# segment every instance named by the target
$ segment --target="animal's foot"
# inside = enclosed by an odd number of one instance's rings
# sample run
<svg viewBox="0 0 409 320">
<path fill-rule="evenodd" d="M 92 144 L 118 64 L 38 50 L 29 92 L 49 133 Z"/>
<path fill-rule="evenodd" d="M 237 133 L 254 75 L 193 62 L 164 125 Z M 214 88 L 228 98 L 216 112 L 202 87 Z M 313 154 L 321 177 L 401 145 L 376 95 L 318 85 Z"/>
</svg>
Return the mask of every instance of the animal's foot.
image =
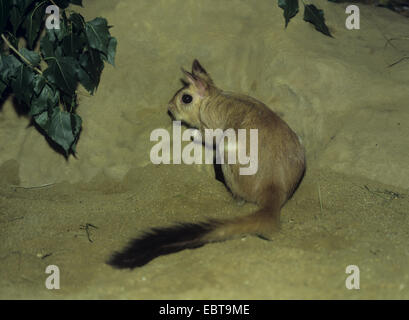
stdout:
<svg viewBox="0 0 409 320">
<path fill-rule="evenodd" d="M 275 221 L 270 225 L 265 225 L 263 229 L 259 233 L 258 231 L 257 236 L 265 240 L 272 241 L 273 241 L 274 236 L 277 235 L 278 230 L 279 232 L 280 226 L 279 221 Z"/>
</svg>

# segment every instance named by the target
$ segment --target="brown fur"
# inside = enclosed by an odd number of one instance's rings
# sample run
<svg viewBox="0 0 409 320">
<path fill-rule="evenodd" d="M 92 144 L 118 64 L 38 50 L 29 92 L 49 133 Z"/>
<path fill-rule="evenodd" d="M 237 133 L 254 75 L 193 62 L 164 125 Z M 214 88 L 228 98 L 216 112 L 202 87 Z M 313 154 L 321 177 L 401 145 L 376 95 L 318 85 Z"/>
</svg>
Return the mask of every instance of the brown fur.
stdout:
<svg viewBox="0 0 409 320">
<path fill-rule="evenodd" d="M 240 164 L 222 164 L 222 170 L 226 184 L 236 198 L 241 198 L 259 205 L 260 209 L 253 214 L 233 219 L 211 220 L 206 222 L 194 224 L 182 224 L 166 228 L 154 229 L 139 238 L 132 240 L 124 250 L 113 255 L 108 263 L 117 268 L 133 268 L 142 266 L 158 256 L 199 247 L 210 242 L 220 241 L 246 234 L 258 235 L 268 239 L 279 227 L 280 209 L 292 194 L 302 178 L 305 168 L 305 160 L 304 151 L 297 136 L 282 119 L 262 103 L 253 98 L 244 95 L 225 92 L 215 86 L 213 80 L 196 59 L 193 64 L 191 73 L 184 71 L 188 81 L 185 86 L 177 92 L 168 104 L 168 110 L 176 120 L 180 120 L 200 130 L 204 136 L 204 129 L 258 129 L 258 171 L 253 175 L 239 175 Z M 192 103 L 183 103 L 182 98 L 183 94 L 190 94 L 193 98 Z"/>
<path fill-rule="evenodd" d="M 258 162 L 258 171 L 253 175 L 239 175 L 240 164 L 222 164 L 222 169 L 225 181 L 234 196 L 259 205 L 261 209 L 252 215 L 222 222 L 213 231 L 206 235 L 206 240 L 210 242 L 229 238 L 235 235 L 246 234 L 256 234 L 268 238 L 279 226 L 279 217 L 281 208 L 292 194 L 302 177 L 305 169 L 305 160 L 304 151 L 297 136 L 284 121 L 260 101 L 245 95 L 224 92 L 215 86 L 210 76 L 196 59 L 192 67 L 192 73 L 184 72 L 190 85 L 178 91 L 168 104 L 168 108 L 176 120 L 180 120 L 200 130 L 204 137 L 204 129 L 258 129 L 258 145 L 259 149 Z M 190 94 L 193 98 L 192 103 L 185 105 L 180 98 L 185 94 Z"/>
</svg>

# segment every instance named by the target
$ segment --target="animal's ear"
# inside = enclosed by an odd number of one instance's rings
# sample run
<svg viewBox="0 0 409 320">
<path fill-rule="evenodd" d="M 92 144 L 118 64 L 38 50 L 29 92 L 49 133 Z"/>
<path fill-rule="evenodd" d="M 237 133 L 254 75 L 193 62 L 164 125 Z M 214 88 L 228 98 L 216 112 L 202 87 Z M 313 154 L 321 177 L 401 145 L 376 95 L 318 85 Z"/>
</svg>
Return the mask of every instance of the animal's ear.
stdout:
<svg viewBox="0 0 409 320">
<path fill-rule="evenodd" d="M 182 68 L 182 71 L 185 75 L 187 79 L 189 84 L 193 85 L 199 95 L 203 97 L 204 96 L 205 96 L 208 91 L 208 85 L 205 80 L 201 79 L 203 78 L 198 77 L 193 74 L 188 72 Z"/>
<path fill-rule="evenodd" d="M 197 59 L 196 58 L 193 62 L 192 67 L 192 74 L 204 80 L 210 84 L 213 84 L 213 81 L 210 76 L 206 71 L 201 65 Z"/>
<path fill-rule="evenodd" d="M 180 80 L 184 87 L 185 87 L 189 86 L 189 82 L 188 82 L 184 79 L 180 79 Z"/>
</svg>

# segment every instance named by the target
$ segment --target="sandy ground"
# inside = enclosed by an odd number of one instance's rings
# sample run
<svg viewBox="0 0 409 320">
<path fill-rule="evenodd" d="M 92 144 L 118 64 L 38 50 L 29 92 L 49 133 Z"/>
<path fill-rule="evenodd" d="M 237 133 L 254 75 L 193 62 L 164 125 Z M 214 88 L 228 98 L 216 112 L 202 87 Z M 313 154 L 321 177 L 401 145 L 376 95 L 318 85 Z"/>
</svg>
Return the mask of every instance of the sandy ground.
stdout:
<svg viewBox="0 0 409 320">
<path fill-rule="evenodd" d="M 315 172 L 311 170 L 299 190 L 283 211 L 281 232 L 271 242 L 251 237 L 206 246 L 202 248 L 162 257 L 135 271 L 116 271 L 104 263 L 113 250 L 119 249 L 132 237 L 152 226 L 164 226 L 176 221 L 198 221 L 205 217 L 230 217 L 251 212 L 256 207 L 249 204 L 239 208 L 221 183 L 195 171 L 191 166 L 151 166 L 141 170 L 132 170 L 121 183 L 99 176 L 90 183 L 71 184 L 63 183 L 36 190 L 29 190 L 3 185 L 0 194 L 2 214 L 0 224 L 2 236 L 0 298 L 92 298 L 179 299 L 238 299 L 327 298 L 331 299 L 384 298 L 398 299 L 409 298 L 408 245 L 409 238 L 407 209 L 409 205 L 407 191 L 368 180 L 349 177 L 328 171 Z M 60 267 L 61 289 L 52 291 L 45 288 L 45 268 L 52 264 Z M 346 290 L 345 283 L 347 276 L 345 270 L 348 265 L 357 265 L 360 269 L 360 290 Z M 9 168 L 2 168 L 2 176 L 13 171 Z M 93 224 L 89 229 L 89 237 L 84 229 L 85 224 Z M 184 177 L 184 184 L 178 183 L 180 175 Z"/>
<path fill-rule="evenodd" d="M 116 68 L 106 67 L 97 93 L 93 98 L 82 97 L 79 112 L 83 119 L 84 127 L 78 147 L 78 157 L 67 160 L 52 150 L 44 139 L 29 123 L 29 119 L 16 113 L 11 100 L 4 102 L 0 109 L 0 298 L 44 298 L 221 299 L 324 298 L 337 299 L 409 299 L 409 236 L 408 219 L 409 197 L 409 108 L 409 63 L 404 61 L 392 68 L 386 67 L 409 52 L 409 40 L 395 40 L 393 46 L 385 46 L 386 38 L 409 36 L 408 19 L 384 9 L 361 6 L 361 30 L 349 31 L 345 29 L 345 6 L 319 0 L 313 2 L 325 11 L 327 22 L 336 39 L 324 37 L 301 19 L 300 13 L 284 31 L 282 13 L 271 1 L 257 1 L 257 6 L 252 6 L 246 1 L 96 1 L 88 0 L 80 11 L 89 19 L 103 15 L 115 27 L 111 29 L 119 41 Z M 231 217 L 250 213 L 256 208 L 253 204 L 237 205 L 222 183 L 216 180 L 211 165 L 152 165 L 148 155 L 154 143 L 148 138 L 154 128 L 172 129 L 164 106 L 179 87 L 180 65 L 188 68 L 193 58 L 199 58 L 221 88 L 249 94 L 265 102 L 280 114 L 302 138 L 307 151 L 308 172 L 299 189 L 282 211 L 282 229 L 271 242 L 251 237 L 219 243 L 158 258 L 144 267 L 133 271 L 117 271 L 104 263 L 111 253 L 122 248 L 128 240 L 153 226 L 164 226 L 179 221 L 195 222 L 207 217 Z M 60 268 L 61 290 L 50 290 L 45 287 L 47 265 L 56 265 Z M 347 265 L 357 265 L 360 270 L 360 290 L 346 290 Z"/>
</svg>

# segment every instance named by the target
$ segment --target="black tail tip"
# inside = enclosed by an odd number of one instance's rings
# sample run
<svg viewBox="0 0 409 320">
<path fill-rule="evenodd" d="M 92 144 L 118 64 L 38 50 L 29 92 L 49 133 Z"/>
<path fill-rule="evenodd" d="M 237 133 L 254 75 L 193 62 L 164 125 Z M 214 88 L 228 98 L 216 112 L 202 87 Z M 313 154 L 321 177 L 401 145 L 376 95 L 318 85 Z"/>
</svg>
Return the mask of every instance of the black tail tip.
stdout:
<svg viewBox="0 0 409 320">
<path fill-rule="evenodd" d="M 204 245 L 205 243 L 201 238 L 213 229 L 214 225 L 210 222 L 209 223 L 191 224 L 181 224 L 166 228 L 156 228 L 147 233 L 140 238 L 132 240 L 123 251 L 114 253 L 107 262 L 108 265 L 118 269 L 132 269 L 144 266 L 152 260 L 160 256 L 178 252 L 187 249 L 193 249 Z"/>
<path fill-rule="evenodd" d="M 131 270 L 135 268 L 140 267 L 148 263 L 150 261 L 146 261 L 144 264 L 140 259 L 135 260 L 135 257 L 130 257 L 126 254 L 125 250 L 124 252 L 115 252 L 106 262 L 106 264 L 110 265 L 112 267 L 118 269 L 129 269 Z"/>
</svg>

